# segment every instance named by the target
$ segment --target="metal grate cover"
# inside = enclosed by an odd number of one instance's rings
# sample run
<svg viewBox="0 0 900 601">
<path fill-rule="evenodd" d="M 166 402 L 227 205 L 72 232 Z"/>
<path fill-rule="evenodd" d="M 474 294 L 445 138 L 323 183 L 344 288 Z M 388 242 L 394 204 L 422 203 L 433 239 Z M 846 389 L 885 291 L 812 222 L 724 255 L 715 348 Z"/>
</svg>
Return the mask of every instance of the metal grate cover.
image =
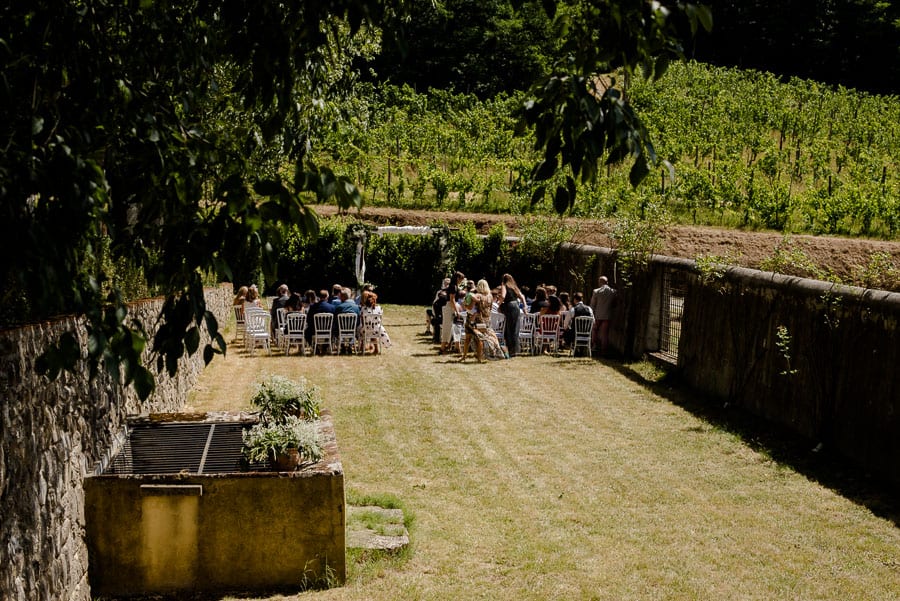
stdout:
<svg viewBox="0 0 900 601">
<path fill-rule="evenodd" d="M 246 424 L 238 422 L 199 422 L 195 423 L 159 423 L 130 425 L 127 438 L 123 448 L 113 461 L 106 474 L 170 474 L 183 473 L 200 474 L 233 473 L 247 470 L 242 461 L 243 430 Z"/>
</svg>

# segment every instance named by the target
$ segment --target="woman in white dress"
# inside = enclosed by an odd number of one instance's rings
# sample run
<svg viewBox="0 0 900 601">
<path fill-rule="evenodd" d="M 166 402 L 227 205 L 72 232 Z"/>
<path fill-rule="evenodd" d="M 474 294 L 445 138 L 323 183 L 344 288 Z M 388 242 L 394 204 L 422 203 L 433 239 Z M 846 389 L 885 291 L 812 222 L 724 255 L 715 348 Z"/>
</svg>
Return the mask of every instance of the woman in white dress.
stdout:
<svg viewBox="0 0 900 601">
<path fill-rule="evenodd" d="M 381 321 L 377 324 L 377 330 L 373 333 L 368 332 L 366 326 L 366 315 L 374 315 L 383 316 L 383 309 L 377 304 L 377 294 L 371 291 L 364 291 L 361 296 L 360 321 L 362 331 L 363 343 L 367 345 L 366 351 L 370 350 L 376 355 L 381 348 L 389 348 L 392 344 L 389 336 Z M 373 335 L 377 340 L 377 344 L 373 344 L 368 348 Z"/>
</svg>

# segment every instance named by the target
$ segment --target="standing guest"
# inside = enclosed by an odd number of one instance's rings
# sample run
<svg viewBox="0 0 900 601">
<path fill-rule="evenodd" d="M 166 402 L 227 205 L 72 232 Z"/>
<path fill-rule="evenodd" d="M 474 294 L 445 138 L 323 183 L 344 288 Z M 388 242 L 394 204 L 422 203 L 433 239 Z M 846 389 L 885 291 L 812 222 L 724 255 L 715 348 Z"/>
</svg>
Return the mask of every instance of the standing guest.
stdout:
<svg viewBox="0 0 900 601">
<path fill-rule="evenodd" d="M 437 290 L 431 307 L 430 324 L 433 334 L 433 343 L 441 343 L 441 332 L 443 321 L 443 309 L 448 301 L 447 289 L 451 282 L 451 278 L 444 278 L 441 287 Z"/>
<path fill-rule="evenodd" d="M 610 322 L 612 318 L 612 311 L 616 298 L 617 291 L 610 287 L 606 276 L 601 276 L 598 280 L 599 287 L 594 289 L 590 300 L 590 304 L 595 320 L 592 332 L 592 347 L 600 352 L 601 356 L 606 354 L 608 347 L 608 337 Z"/>
<path fill-rule="evenodd" d="M 241 286 L 238 290 L 234 298 L 233 303 L 234 306 L 242 306 L 246 302 L 247 296 L 249 289 L 247 286 Z"/>
<path fill-rule="evenodd" d="M 519 327 L 521 308 L 526 306 L 526 297 L 520 289 L 512 275 L 507 273 L 502 275 L 499 295 L 500 299 L 500 311 L 506 318 L 504 329 L 504 338 L 510 357 L 515 357 L 519 350 Z"/>
<path fill-rule="evenodd" d="M 485 362 L 485 356 L 494 359 L 505 358 L 504 353 L 494 332 L 490 325 L 490 318 L 491 292 L 487 281 L 482 279 L 476 285 L 470 286 L 464 300 L 464 306 L 467 313 L 465 327 L 465 340 L 463 345 L 461 362 L 466 359 L 470 343 L 474 341 L 476 348 L 476 357 L 479 363 Z"/>
<path fill-rule="evenodd" d="M 449 352 L 453 338 L 452 331 L 452 325 L 459 312 L 459 308 L 456 301 L 460 290 L 460 286 L 465 280 L 465 275 L 461 272 L 457 270 L 451 278 L 450 284 L 447 286 L 446 290 L 448 301 L 444 306 L 442 310 L 441 345 L 440 353 L 444 354 Z"/>
</svg>

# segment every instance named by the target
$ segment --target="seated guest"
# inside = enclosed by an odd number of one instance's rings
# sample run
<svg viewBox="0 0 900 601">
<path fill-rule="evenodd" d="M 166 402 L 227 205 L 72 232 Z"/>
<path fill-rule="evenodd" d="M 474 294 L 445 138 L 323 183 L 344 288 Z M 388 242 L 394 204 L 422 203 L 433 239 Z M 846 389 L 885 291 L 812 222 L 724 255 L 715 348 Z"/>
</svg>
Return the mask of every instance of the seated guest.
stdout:
<svg viewBox="0 0 900 601">
<path fill-rule="evenodd" d="M 277 316 L 279 308 L 285 308 L 290 298 L 290 294 L 288 286 L 285 284 L 281 284 L 277 290 L 277 296 L 272 302 L 270 311 L 271 317 L 271 326 L 273 333 L 278 326 L 278 321 Z"/>
<path fill-rule="evenodd" d="M 255 283 L 249 287 L 244 304 L 248 304 L 259 307 L 262 306 L 261 300 L 258 289 Z"/>
<path fill-rule="evenodd" d="M 575 317 L 584 316 L 588 316 L 593 317 L 593 311 L 589 305 L 584 304 L 583 299 L 583 293 L 577 292 L 573 295 L 574 304 L 568 312 L 568 316 L 566 320 L 568 326 L 563 333 L 563 339 L 565 343 L 569 345 L 573 344 L 575 335 L 574 324 Z"/>
<path fill-rule="evenodd" d="M 562 311 L 562 304 L 558 296 L 555 295 L 547 297 L 546 305 L 540 308 L 539 314 L 543 314 L 560 315 Z"/>
<path fill-rule="evenodd" d="M 249 291 L 249 286 L 241 286 L 238 290 L 234 298 L 233 303 L 234 306 L 242 306 L 246 302 L 246 298 Z"/>
<path fill-rule="evenodd" d="M 367 351 L 372 351 L 376 355 L 381 347 L 390 347 L 392 343 L 388 334 L 382 323 L 377 331 L 372 333 L 366 332 L 363 321 L 361 325 L 361 331 Z M 379 315 L 383 314 L 382 308 L 377 303 L 377 296 L 374 292 L 366 291 L 362 295 L 362 306 L 360 310 L 361 319 L 364 320 L 365 316 L 370 314 Z M 372 340 L 371 336 L 377 337 L 378 341 L 378 345 L 372 344 L 367 344 Z"/>
<path fill-rule="evenodd" d="M 335 313 L 335 308 L 332 304 L 328 302 L 329 295 L 327 290 L 321 290 L 317 297 L 314 291 L 308 290 L 306 294 L 309 305 L 307 312 L 307 322 L 305 335 L 307 343 L 311 343 L 315 329 L 314 321 L 314 316 L 319 313 Z"/>
<path fill-rule="evenodd" d="M 340 290 L 339 297 L 339 302 L 334 305 L 334 311 L 336 314 L 345 313 L 354 313 L 359 315 L 360 311 L 359 305 L 351 299 L 351 293 L 350 289 L 345 287 Z"/>
<path fill-rule="evenodd" d="M 362 306 L 362 296 L 363 292 L 369 291 L 370 292 L 374 292 L 374 286 L 369 283 L 365 283 L 362 287 L 359 294 L 353 299 L 357 305 Z"/>
<path fill-rule="evenodd" d="M 304 309 L 303 297 L 299 293 L 295 292 L 290 295 L 285 307 L 288 312 L 302 312 Z"/>
<path fill-rule="evenodd" d="M 353 314 L 357 316 L 357 321 L 354 327 L 354 331 L 358 330 L 360 307 L 354 301 L 351 296 L 352 292 L 348 287 L 343 287 L 339 294 L 339 302 L 334 305 L 335 317 L 332 326 L 332 335 L 336 340 L 339 336 L 340 330 L 340 322 L 339 317 L 344 314 Z"/>
<path fill-rule="evenodd" d="M 336 305 L 340 302 L 340 294 L 343 286 L 339 284 L 333 284 L 331 291 L 331 295 L 329 299 L 328 299 L 331 304 Z"/>
<path fill-rule="evenodd" d="M 538 286 L 535 290 L 534 300 L 530 303 L 529 313 L 541 313 L 543 309 L 549 306 L 547 291 L 543 286 Z"/>
</svg>

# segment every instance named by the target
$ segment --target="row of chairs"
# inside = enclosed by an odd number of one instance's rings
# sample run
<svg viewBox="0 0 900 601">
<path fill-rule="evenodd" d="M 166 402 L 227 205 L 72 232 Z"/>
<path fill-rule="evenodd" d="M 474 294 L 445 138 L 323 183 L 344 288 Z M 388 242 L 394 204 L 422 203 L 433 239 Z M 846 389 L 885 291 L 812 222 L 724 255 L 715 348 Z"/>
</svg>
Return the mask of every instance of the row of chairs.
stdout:
<svg viewBox="0 0 900 601">
<path fill-rule="evenodd" d="M 299 354 L 305 355 L 309 349 L 314 354 L 321 349 L 331 354 L 336 354 L 343 350 L 362 354 L 370 343 L 376 350 L 380 351 L 380 334 L 382 327 L 382 316 L 378 314 L 365 314 L 360 328 L 359 316 L 353 313 L 332 314 L 328 313 L 314 314 L 312 340 L 308 349 L 305 334 L 307 326 L 307 314 L 298 312 L 289 312 L 279 308 L 276 312 L 277 319 L 274 344 L 288 356 L 296 345 Z M 245 346 L 252 356 L 256 348 L 264 348 L 271 355 L 273 343 L 271 335 L 271 316 L 268 311 L 249 305 L 234 307 L 238 335 L 243 336 Z M 337 316 L 337 330 L 333 327 Z"/>
<path fill-rule="evenodd" d="M 563 324 L 561 315 L 521 313 L 519 325 L 519 344 L 521 352 L 535 354 L 542 352 L 545 348 L 555 355 L 559 354 L 562 336 Z M 579 316 L 574 318 L 574 339 L 570 350 L 573 356 L 578 348 L 586 349 L 587 357 L 591 357 L 591 332 L 595 318 L 588 316 Z M 504 333 L 506 316 L 497 312 L 491 312 L 491 326 L 497 335 L 499 342 L 505 347 Z"/>
</svg>

